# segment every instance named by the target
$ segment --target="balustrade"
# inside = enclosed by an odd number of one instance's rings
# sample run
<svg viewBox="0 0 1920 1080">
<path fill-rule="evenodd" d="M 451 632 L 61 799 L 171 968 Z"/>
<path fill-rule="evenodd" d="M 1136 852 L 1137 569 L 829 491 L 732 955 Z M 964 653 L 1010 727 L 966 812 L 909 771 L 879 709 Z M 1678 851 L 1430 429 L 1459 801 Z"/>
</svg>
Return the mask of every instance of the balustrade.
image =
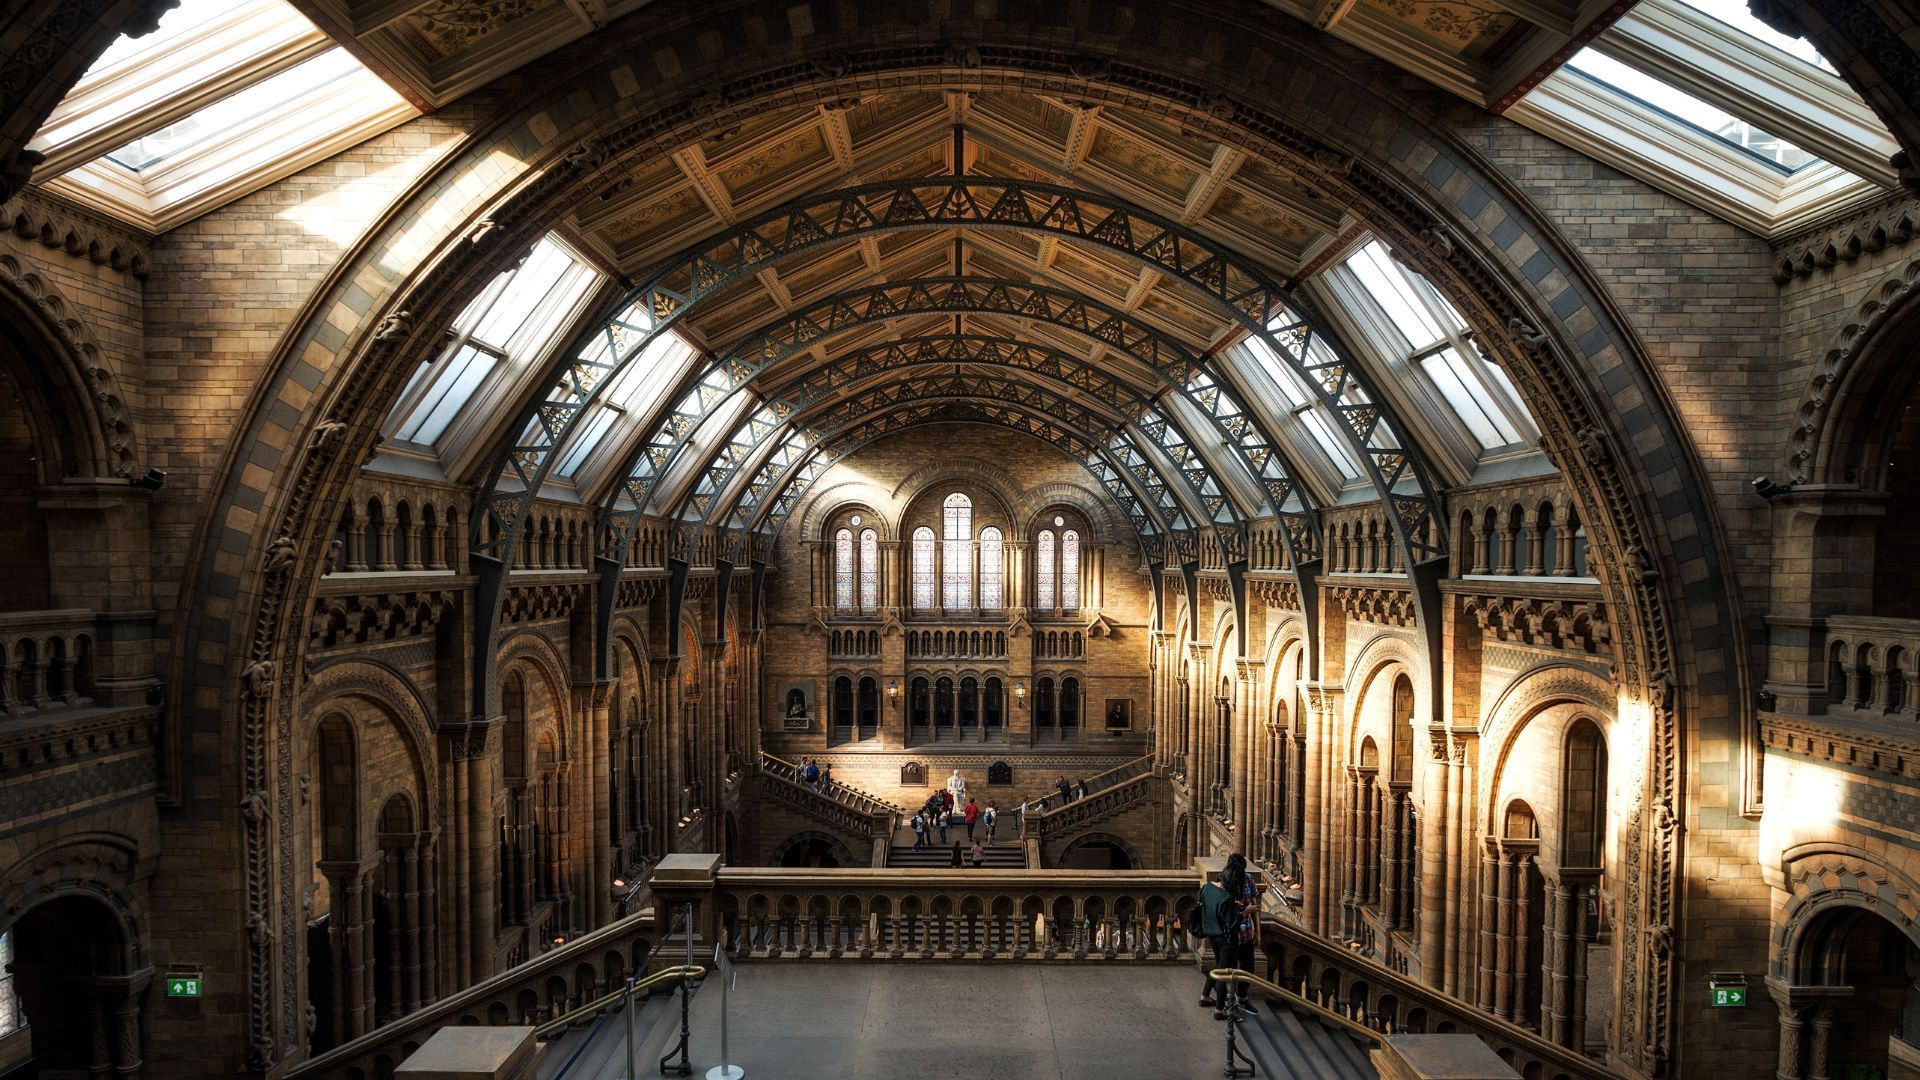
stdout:
<svg viewBox="0 0 1920 1080">
<path fill-rule="evenodd" d="M 1192 944 L 1181 929 L 1196 890 L 1192 871 L 941 870 L 728 868 L 716 874 L 717 912 L 737 957 L 744 959 L 813 958 L 1000 960 L 1055 959 L 1161 961 L 1192 960 Z"/>
<path fill-rule="evenodd" d="M 1827 619 L 1827 666 L 1826 691 L 1829 710 L 1855 715 L 1866 714 L 1912 717 L 1920 712 L 1920 686 L 1916 686 L 1915 659 L 1920 653 L 1920 620 L 1846 616 Z"/>
<path fill-rule="evenodd" d="M 147 704 L 160 682 L 151 670 L 150 642 L 126 632 L 102 635 L 102 623 L 109 620 L 132 623 L 151 622 L 151 611 L 127 615 L 102 615 L 82 608 L 0 614 L 0 715 L 17 717 L 58 709 L 104 704 L 118 706 Z"/>
</svg>

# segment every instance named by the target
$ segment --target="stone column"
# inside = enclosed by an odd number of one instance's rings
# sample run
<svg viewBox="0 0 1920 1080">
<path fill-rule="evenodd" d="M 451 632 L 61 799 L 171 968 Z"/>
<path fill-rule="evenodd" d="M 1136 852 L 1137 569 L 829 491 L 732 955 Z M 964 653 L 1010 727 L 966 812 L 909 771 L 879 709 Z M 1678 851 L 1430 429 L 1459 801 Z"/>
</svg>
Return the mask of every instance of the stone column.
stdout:
<svg viewBox="0 0 1920 1080">
<path fill-rule="evenodd" d="M 1495 842 L 1490 839 L 1483 841 L 1480 904 L 1481 916 L 1480 920 L 1478 977 L 1475 1001 L 1479 1008 L 1490 1012 L 1495 1011 L 1496 931 L 1499 902 L 1497 886 L 1500 876 L 1498 872 L 1498 855 Z"/>
<path fill-rule="evenodd" d="M 1807 1080 L 1829 1080 L 1828 1057 L 1833 1018 L 1834 1003 L 1822 1002 L 1812 1009 L 1811 1037 L 1808 1044 L 1808 1061 Z"/>
<path fill-rule="evenodd" d="M 1790 988 L 1768 981 L 1769 992 L 1778 1006 L 1779 1027 L 1776 1080 L 1805 1080 L 1801 1065 L 1802 1057 L 1801 1043 L 1806 1007 L 1794 1004 Z"/>
<path fill-rule="evenodd" d="M 587 743 L 591 756 L 586 772 L 591 786 L 586 798 L 589 832 L 585 872 L 588 910 L 583 913 L 587 927 L 598 927 L 612 920 L 612 849 L 616 839 L 612 833 L 610 784 L 610 701 L 617 687 L 613 679 L 592 683 L 588 690 L 588 721 Z"/>
<path fill-rule="evenodd" d="M 492 807 L 496 781 L 495 756 L 488 752 L 489 735 L 499 723 L 495 718 L 477 719 L 469 724 L 464 748 L 467 794 L 467 874 L 460 886 L 466 891 L 471 929 L 469 984 L 491 975 L 497 913 L 495 850 Z"/>
</svg>

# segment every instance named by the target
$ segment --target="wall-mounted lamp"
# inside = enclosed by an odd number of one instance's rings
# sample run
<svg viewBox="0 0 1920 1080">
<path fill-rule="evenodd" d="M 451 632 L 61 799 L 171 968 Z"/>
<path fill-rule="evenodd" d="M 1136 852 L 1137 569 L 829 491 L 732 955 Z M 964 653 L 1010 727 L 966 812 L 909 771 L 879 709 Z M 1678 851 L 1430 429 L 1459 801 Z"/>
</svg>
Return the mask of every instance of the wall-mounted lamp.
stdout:
<svg viewBox="0 0 1920 1080">
<path fill-rule="evenodd" d="M 1024 683 L 1016 680 L 1013 685 L 1013 693 L 1016 700 L 1016 704 L 1023 709 L 1026 707 L 1025 701 L 1027 691 Z"/>
<path fill-rule="evenodd" d="M 894 680 L 890 680 L 886 688 L 887 695 L 890 705 L 897 706 L 900 690 L 898 682 Z"/>
</svg>

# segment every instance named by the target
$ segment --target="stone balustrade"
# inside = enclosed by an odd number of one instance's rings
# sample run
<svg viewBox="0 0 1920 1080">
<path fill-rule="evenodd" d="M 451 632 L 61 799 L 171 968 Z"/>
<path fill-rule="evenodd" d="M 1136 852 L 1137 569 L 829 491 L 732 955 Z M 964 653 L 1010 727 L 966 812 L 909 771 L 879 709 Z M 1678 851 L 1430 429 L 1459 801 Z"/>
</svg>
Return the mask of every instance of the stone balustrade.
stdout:
<svg viewBox="0 0 1920 1080">
<path fill-rule="evenodd" d="M 1829 711 L 1843 714 L 1912 717 L 1920 713 L 1920 679 L 1916 679 L 1916 662 L 1920 660 L 1920 620 L 1838 615 L 1827 620 L 1827 667 L 1826 690 Z"/>
<path fill-rule="evenodd" d="M 714 876 L 717 925 L 740 959 L 867 959 L 1175 961 L 1192 960 L 1192 943 L 1180 929 L 1199 884 L 1194 871 L 811 869 L 726 867 Z"/>
<path fill-rule="evenodd" d="M 156 701 L 160 682 L 153 670 L 152 627 L 154 612 L 100 613 L 83 609 L 61 609 L 0 614 L 0 715 L 20 717 L 57 709 L 94 705 L 141 706 Z"/>
<path fill-rule="evenodd" d="M 1051 835 L 1071 826 L 1069 818 L 1076 822 L 1084 820 L 1096 805 L 1103 806 L 1113 800 L 1107 796 L 1110 791 L 1149 775 L 1153 769 L 1153 758 L 1146 755 L 1086 779 L 1080 784 L 1085 794 L 1079 798 L 1065 797 L 1056 793 L 1027 804 L 1021 818 L 1021 835 L 1026 836 Z M 1105 816 L 1106 810 L 1102 809 L 1095 816 Z"/>
</svg>

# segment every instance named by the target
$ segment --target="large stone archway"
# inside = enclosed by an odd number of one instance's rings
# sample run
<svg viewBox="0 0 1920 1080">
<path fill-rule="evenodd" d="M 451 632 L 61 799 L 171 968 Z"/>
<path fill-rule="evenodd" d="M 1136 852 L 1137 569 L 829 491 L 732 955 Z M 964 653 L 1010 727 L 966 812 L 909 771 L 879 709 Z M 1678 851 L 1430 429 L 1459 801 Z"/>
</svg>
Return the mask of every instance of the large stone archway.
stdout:
<svg viewBox="0 0 1920 1080">
<path fill-rule="evenodd" d="M 850 12 L 808 9 L 812 32 L 792 37 L 792 13 L 743 4 L 673 23 L 651 8 L 629 24 L 651 32 L 653 70 L 636 73 L 632 53 L 587 44 L 539 66 L 555 89 L 487 128 L 441 164 L 367 235 L 310 305 L 311 318 L 289 331 L 255 394 L 208 523 L 189 596 L 239 596 L 231 615 L 199 614 L 182 637 L 234 643 L 219 685 L 201 687 L 186 673 L 187 729 L 237 734 L 249 777 L 283 788 L 275 732 L 298 661 L 298 634 L 289 632 L 319 573 L 334 502 L 359 463 L 403 376 L 410 345 L 430 339 L 491 269 L 510 257 L 612 162 L 712 129 L 774 102 L 822 100 L 909 83 L 941 88 L 996 86 L 1090 95 L 1145 107 L 1278 163 L 1330 191 L 1403 250 L 1454 300 L 1524 390 L 1592 529 L 1612 608 L 1619 613 L 1622 681 L 1650 705 L 1652 768 L 1628 827 L 1647 872 L 1626 902 L 1634 927 L 1670 927 L 1684 920 L 1678 906 L 1679 822 L 1694 820 L 1680 765 L 1689 748 L 1743 753 L 1745 670 L 1730 581 L 1707 482 L 1646 355 L 1584 263 L 1497 169 L 1435 126 L 1461 115 L 1415 115 L 1400 105 L 1382 68 L 1247 9 L 1223 13 L 1173 6 L 1141 19 L 1122 6 L 1098 5 L 967 26 L 963 45 L 944 27 L 899 17 L 852 25 Z M 1647 1072 L 1661 1072 L 1671 1047 L 1673 957 L 1657 934 L 1624 966 L 1635 1028 L 1621 1043 Z M 283 841 L 269 820 L 248 825 L 249 873 L 270 874 L 270 852 Z M 1207 56 L 1210 70 L 1242 74 L 1232 87 L 1195 80 L 1176 55 Z M 230 714 L 206 703 L 241 678 L 248 691 Z M 271 945 L 250 960 L 256 975 L 273 970 Z M 295 1002 L 275 1008 L 282 1032 L 294 1027 Z M 187 797 L 212 804 L 222 796 L 202 782 Z M 1743 805 L 1715 808 L 1737 833 Z M 1700 663 L 1700 650 L 1729 651 L 1731 663 Z M 1629 411 L 1600 405 L 1624 395 L 1645 403 Z M 710 34 L 729 46 L 715 55 L 703 43 Z M 213 552 L 251 552 L 237 564 Z"/>
</svg>

